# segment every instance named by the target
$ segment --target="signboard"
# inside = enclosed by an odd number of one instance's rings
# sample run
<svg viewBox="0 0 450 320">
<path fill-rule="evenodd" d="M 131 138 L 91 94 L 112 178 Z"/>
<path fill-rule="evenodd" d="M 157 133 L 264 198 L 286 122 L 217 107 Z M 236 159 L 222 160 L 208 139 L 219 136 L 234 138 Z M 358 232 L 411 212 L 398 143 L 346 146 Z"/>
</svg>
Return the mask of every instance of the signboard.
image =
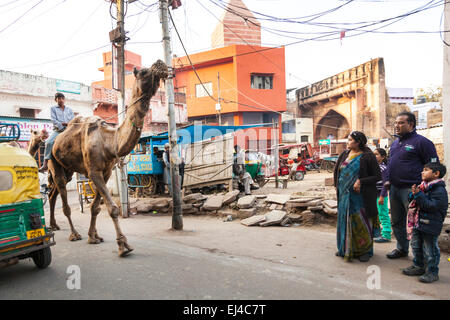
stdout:
<svg viewBox="0 0 450 320">
<path fill-rule="evenodd" d="M 19 141 L 29 141 L 31 137 L 30 129 L 39 130 L 46 129 L 50 134 L 53 129 L 53 125 L 50 120 L 34 120 L 36 121 L 31 120 L 17 119 L 12 118 L 0 117 L 0 123 L 15 123 L 19 124 L 20 130 L 20 136 Z"/>
<path fill-rule="evenodd" d="M 81 84 L 76 82 L 72 82 L 63 80 L 56 80 L 56 88 L 58 92 L 65 92 L 77 94 L 81 94 Z"/>
<path fill-rule="evenodd" d="M 321 139 L 323 140 L 319 140 L 319 145 L 329 145 L 331 144 L 331 140 L 329 139 Z"/>
</svg>

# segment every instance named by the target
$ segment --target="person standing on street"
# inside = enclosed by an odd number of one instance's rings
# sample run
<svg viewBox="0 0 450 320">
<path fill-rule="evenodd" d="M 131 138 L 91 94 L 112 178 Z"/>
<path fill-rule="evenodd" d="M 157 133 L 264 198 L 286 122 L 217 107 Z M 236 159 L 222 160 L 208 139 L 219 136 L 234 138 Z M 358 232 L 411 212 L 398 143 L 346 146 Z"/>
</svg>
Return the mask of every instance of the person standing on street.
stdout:
<svg viewBox="0 0 450 320">
<path fill-rule="evenodd" d="M 378 243 L 391 242 L 391 222 L 389 214 L 388 202 L 388 180 L 387 157 L 387 152 L 382 148 L 377 148 L 374 153 L 379 164 L 382 178 L 383 179 L 377 182 L 377 196 L 378 200 L 377 202 L 378 214 L 379 218 L 382 228 L 381 235 L 374 239 L 374 242 Z"/>
<path fill-rule="evenodd" d="M 338 206 L 337 237 L 337 249 L 336 256 L 342 257 L 347 261 L 351 261 L 356 257 L 362 262 L 367 262 L 373 254 L 373 230 L 378 227 L 377 195 L 376 184 L 381 178 L 380 169 L 374 154 L 366 145 L 367 139 L 363 132 L 356 131 L 352 131 L 348 137 L 347 148 L 338 158 L 334 171 L 334 183 L 337 192 Z"/>
<path fill-rule="evenodd" d="M 52 148 L 55 140 L 58 135 L 65 130 L 68 124 L 74 117 L 74 113 L 69 107 L 65 106 L 65 96 L 61 93 L 55 93 L 55 100 L 57 103 L 57 105 L 51 107 L 51 120 L 53 124 L 53 131 L 45 142 L 44 162 L 42 166 L 39 170 L 39 172 L 44 172 L 48 170 L 48 161 L 51 157 Z"/>
<path fill-rule="evenodd" d="M 414 114 L 410 112 L 400 112 L 396 118 L 394 125 L 395 133 L 398 137 L 391 145 L 389 156 L 388 166 L 390 189 L 390 205 L 391 211 L 392 227 L 397 243 L 396 248 L 386 256 L 390 259 L 395 259 L 408 256 L 409 248 L 409 240 L 407 239 L 406 222 L 409 203 L 408 198 L 412 185 L 418 185 L 422 182 L 421 173 L 425 164 L 429 162 L 439 162 L 434 144 L 428 139 L 416 133 L 416 119 Z"/>
<path fill-rule="evenodd" d="M 170 172 L 170 147 L 169 143 L 166 143 L 164 147 L 165 150 L 163 154 L 164 172 L 164 181 L 168 186 L 169 192 L 171 196 L 172 194 L 172 184 Z"/>
</svg>

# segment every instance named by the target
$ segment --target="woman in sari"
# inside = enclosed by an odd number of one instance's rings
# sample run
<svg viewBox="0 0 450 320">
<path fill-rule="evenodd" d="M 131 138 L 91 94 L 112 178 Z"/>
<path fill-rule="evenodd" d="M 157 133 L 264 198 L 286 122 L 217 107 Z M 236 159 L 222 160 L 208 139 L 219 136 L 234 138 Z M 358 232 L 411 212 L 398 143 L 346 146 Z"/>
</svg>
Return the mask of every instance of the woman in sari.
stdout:
<svg viewBox="0 0 450 320">
<path fill-rule="evenodd" d="M 347 148 L 339 157 L 336 164 L 334 172 L 334 183 L 337 191 L 338 207 L 337 236 L 337 246 L 338 250 L 335 255 L 342 257 L 347 261 L 352 261 L 353 258 L 357 258 L 363 262 L 367 262 L 373 254 L 373 230 L 378 227 L 377 193 L 376 184 L 381 178 L 380 170 L 375 156 L 371 150 L 366 146 L 367 139 L 363 132 L 356 131 L 352 131 L 348 137 Z"/>
</svg>

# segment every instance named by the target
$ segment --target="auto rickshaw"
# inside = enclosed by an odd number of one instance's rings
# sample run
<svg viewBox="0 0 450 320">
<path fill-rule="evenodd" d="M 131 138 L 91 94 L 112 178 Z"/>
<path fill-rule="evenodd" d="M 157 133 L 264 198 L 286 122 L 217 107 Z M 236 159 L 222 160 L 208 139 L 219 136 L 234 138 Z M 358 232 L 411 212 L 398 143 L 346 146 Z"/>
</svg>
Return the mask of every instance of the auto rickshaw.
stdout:
<svg viewBox="0 0 450 320">
<path fill-rule="evenodd" d="M 245 168 L 246 172 L 248 172 L 252 178 L 252 179 L 258 183 L 259 187 L 263 187 L 266 183 L 266 179 L 264 169 L 262 163 L 258 157 L 258 151 L 246 150 L 245 153 Z"/>
<path fill-rule="evenodd" d="M 31 258 L 38 268 L 46 268 L 51 262 L 52 257 L 50 247 L 55 244 L 54 235 L 46 225 L 38 175 L 38 167 L 34 158 L 26 151 L 18 147 L 11 146 L 6 143 L 0 143 L 0 267 L 16 264 L 20 259 Z M 0 142 L 5 140 L 5 136 L 0 136 Z"/>
</svg>

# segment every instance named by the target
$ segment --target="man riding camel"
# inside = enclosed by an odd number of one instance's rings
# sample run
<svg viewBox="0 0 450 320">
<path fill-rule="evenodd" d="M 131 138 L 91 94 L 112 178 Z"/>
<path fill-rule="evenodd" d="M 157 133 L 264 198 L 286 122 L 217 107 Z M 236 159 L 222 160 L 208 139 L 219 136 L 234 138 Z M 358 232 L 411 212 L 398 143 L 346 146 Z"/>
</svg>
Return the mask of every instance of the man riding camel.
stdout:
<svg viewBox="0 0 450 320">
<path fill-rule="evenodd" d="M 47 165 L 48 161 L 51 157 L 51 153 L 54 142 L 57 136 L 66 129 L 68 122 L 74 118 L 74 113 L 69 107 L 65 106 L 65 96 L 61 93 L 55 93 L 55 100 L 57 103 L 57 105 L 51 107 L 51 118 L 53 125 L 53 131 L 48 138 L 45 143 L 44 162 L 42 166 L 39 170 L 39 172 L 44 172 L 48 170 L 48 166 Z"/>
</svg>

